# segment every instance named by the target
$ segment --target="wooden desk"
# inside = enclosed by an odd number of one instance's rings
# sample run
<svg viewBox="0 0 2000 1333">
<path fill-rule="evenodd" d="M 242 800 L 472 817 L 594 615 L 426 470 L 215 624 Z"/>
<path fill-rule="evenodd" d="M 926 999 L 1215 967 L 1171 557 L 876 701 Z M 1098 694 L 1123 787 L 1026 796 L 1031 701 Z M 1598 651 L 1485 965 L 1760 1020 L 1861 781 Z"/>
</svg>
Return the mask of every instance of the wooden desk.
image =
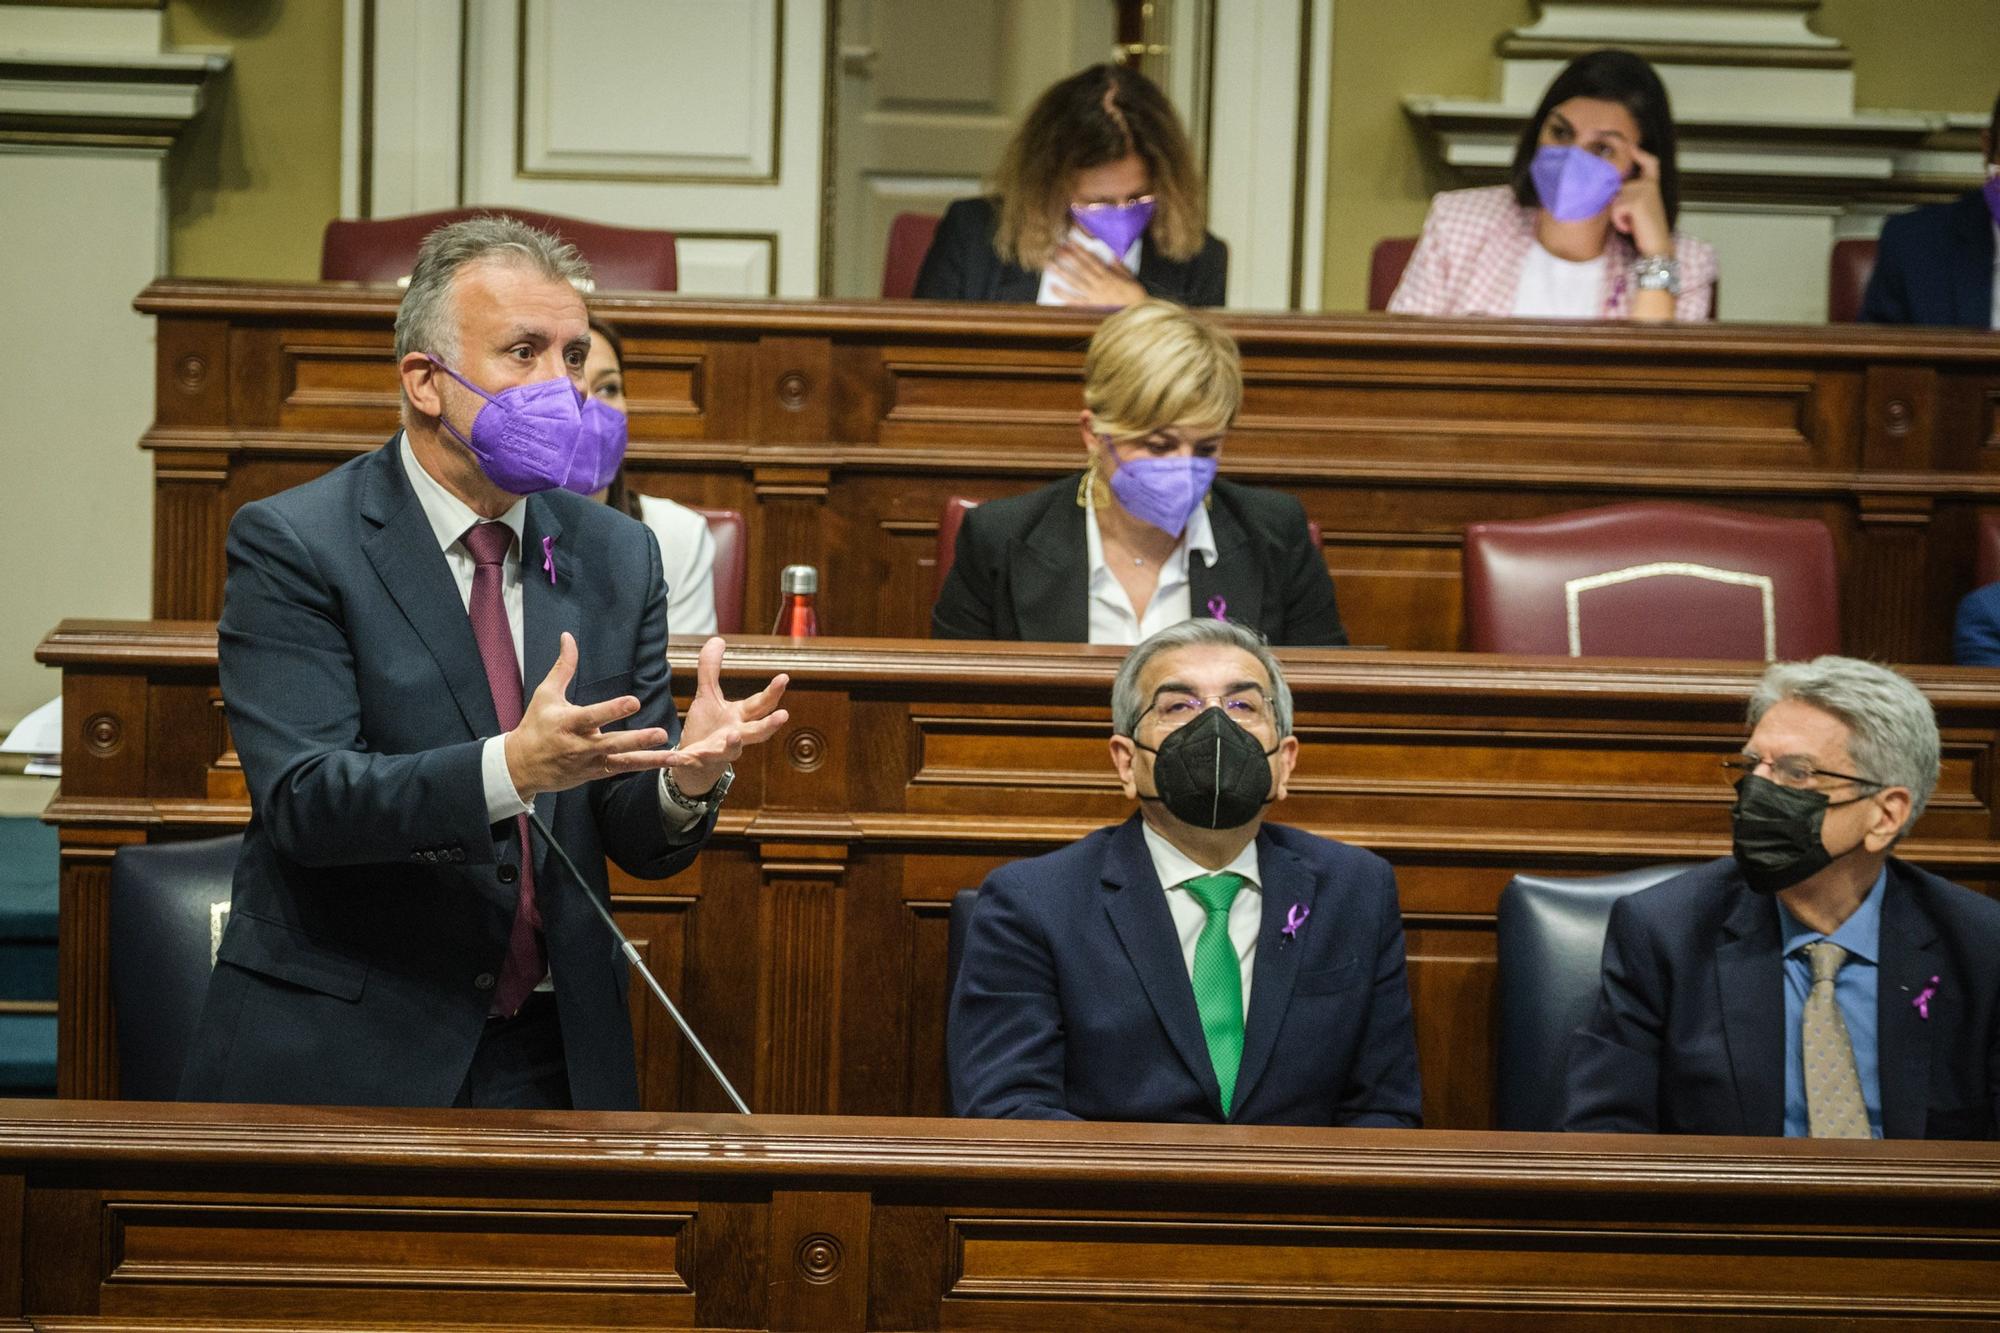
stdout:
<svg viewBox="0 0 2000 1333">
<path fill-rule="evenodd" d="M 1459 550 L 1464 524 L 1647 497 L 1719 504 L 1827 522 L 1841 559 L 1845 649 L 1886 660 L 1948 662 L 1952 608 L 1972 582 L 1974 525 L 1980 506 L 2000 504 L 2000 340 L 1984 333 L 1866 327 L 1624 326 L 1474 320 L 1227 315 L 1243 346 L 1248 394 L 1224 461 L 1231 478 L 1293 490 L 1319 525 L 1353 642 L 1442 651 L 1460 646 Z M 749 515 L 747 625 L 772 624 L 780 567 L 801 560 L 823 570 L 821 623 L 848 635 L 927 636 L 938 516 L 945 498 L 1016 493 L 1079 467 L 1080 365 L 1096 315 L 1052 309 L 931 303 L 731 302 L 604 296 L 596 304 L 624 329 L 633 440 L 629 463 L 639 488 Z M 154 616 L 211 619 L 219 615 L 226 522 L 239 505 L 302 481 L 384 440 L 396 429 L 398 400 L 390 353 L 396 289 L 162 280 L 140 295 L 138 309 L 158 317 L 156 421 L 144 438 L 156 475 Z"/>
<path fill-rule="evenodd" d="M 63 1333 L 238 1327 L 660 1328 L 1041 1330 L 1063 1328 L 1582 1330 L 1704 1327 L 1739 1318 L 1759 1327 L 1965 1327 L 2000 1316 L 2000 1146 L 1876 1143 L 717 1116 L 413 1112 L 12 1101 L 0 1108 L 0 1324 Z"/>
<path fill-rule="evenodd" d="M 751 638 L 733 643 L 724 671 L 732 691 L 790 672 L 788 728 L 744 759 L 715 838 L 691 870 L 659 884 L 612 878 L 620 919 L 758 1111 L 941 1115 L 948 902 L 1001 862 L 1051 849 L 1129 815 L 1107 759 L 1109 689 L 1122 649 Z M 1716 760 L 1740 747 L 1753 666 L 1300 650 L 1284 653 L 1303 751 L 1282 820 L 1376 850 L 1396 865 L 1405 918 L 1428 1126 L 1478 1129 L 1491 1124 L 1495 905 L 1516 871 L 1586 872 L 1727 854 L 1730 793 Z M 59 1085 L 65 1096 L 112 1096 L 116 1088 L 105 962 L 109 858 L 119 843 L 228 831 L 249 814 L 216 688 L 214 626 L 199 622 L 65 622 L 38 653 L 63 669 L 66 729 L 62 786 L 48 816 L 61 827 L 62 863 Z M 1945 743 L 1943 780 L 1905 855 L 1942 875 L 1990 891 L 2000 887 L 1995 815 L 2000 676 L 1966 668 L 1918 668 L 1911 673 L 1939 708 Z M 720 1109 L 727 1105 L 634 987 L 645 1106 Z M 676 641 L 670 653 L 678 681 L 690 684 L 695 644 Z"/>
</svg>

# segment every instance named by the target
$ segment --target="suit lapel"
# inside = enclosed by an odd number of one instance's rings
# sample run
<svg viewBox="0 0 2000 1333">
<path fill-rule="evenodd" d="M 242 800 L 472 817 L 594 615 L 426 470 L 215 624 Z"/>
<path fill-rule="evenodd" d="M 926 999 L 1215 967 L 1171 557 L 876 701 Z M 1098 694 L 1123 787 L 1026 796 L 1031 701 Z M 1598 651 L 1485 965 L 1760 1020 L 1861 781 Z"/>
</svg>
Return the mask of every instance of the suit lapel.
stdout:
<svg viewBox="0 0 2000 1333">
<path fill-rule="evenodd" d="M 1019 637 L 1028 641 L 1081 643 L 1088 639 L 1089 568 L 1082 510 L 1058 497 L 1015 545 L 1012 576 L 1009 585 Z"/>
<path fill-rule="evenodd" d="M 1262 571 L 1253 556 L 1248 532 L 1230 504 L 1220 500 L 1210 505 L 1209 516 L 1217 550 L 1217 562 L 1210 567 L 1197 552 L 1189 551 L 1190 612 L 1194 619 L 1214 617 L 1213 606 L 1219 598 L 1223 617 L 1250 626 L 1263 625 L 1262 600 L 1263 588 Z"/>
<path fill-rule="evenodd" d="M 1925 1138 L 1931 1074 L 1933 1024 L 1942 1022 L 1948 1001 L 1934 998 L 1928 1006 L 1931 1014 L 1927 1019 L 1914 1002 L 1918 996 L 1935 983 L 1945 969 L 1935 924 L 1922 912 L 1900 866 L 1892 860 L 1882 910 L 1879 948 L 1877 1044 L 1879 1087 L 1884 1138 Z"/>
<path fill-rule="evenodd" d="M 1102 870 L 1105 912 L 1172 1045 L 1220 1117 L 1220 1093 L 1175 924 L 1144 841 L 1140 817 L 1134 816 L 1115 833 Z"/>
<path fill-rule="evenodd" d="M 499 723 L 465 605 L 429 521 L 402 471 L 400 435 L 374 457 L 362 498 L 362 517 L 377 529 L 363 540 L 363 550 L 384 586 L 434 660 L 472 737 L 498 735 Z"/>
<path fill-rule="evenodd" d="M 580 655 L 596 647 L 583 642 L 574 592 L 575 558 L 561 543 L 562 525 L 543 496 L 528 496 L 524 515 L 521 570 L 523 601 L 523 703 L 529 698 L 554 665 L 560 650 L 560 634 L 567 630 L 579 644 L 579 679 L 590 680 L 589 660 Z M 534 802 L 538 815 L 546 822 L 552 819 L 556 794 L 544 793 Z M 554 579 L 545 566 L 545 559 L 554 561 Z"/>
<path fill-rule="evenodd" d="M 1262 914 L 1252 978 L 1251 998 L 1246 1020 L 1244 1047 L 1235 1093 L 1236 1109 L 1246 1106 L 1269 1062 L 1292 996 L 1304 948 L 1298 939 L 1287 940 L 1281 932 L 1294 907 L 1302 907 L 1309 913 L 1315 911 L 1319 879 L 1303 861 L 1261 832 L 1258 839 L 1262 900 Z"/>
<path fill-rule="evenodd" d="M 1739 888 L 1736 904 L 1723 926 L 1717 956 L 1717 1004 L 1740 1107 L 1743 1135 L 1782 1136 L 1784 1115 L 1785 997 L 1777 910 L 1770 899 Z"/>
</svg>

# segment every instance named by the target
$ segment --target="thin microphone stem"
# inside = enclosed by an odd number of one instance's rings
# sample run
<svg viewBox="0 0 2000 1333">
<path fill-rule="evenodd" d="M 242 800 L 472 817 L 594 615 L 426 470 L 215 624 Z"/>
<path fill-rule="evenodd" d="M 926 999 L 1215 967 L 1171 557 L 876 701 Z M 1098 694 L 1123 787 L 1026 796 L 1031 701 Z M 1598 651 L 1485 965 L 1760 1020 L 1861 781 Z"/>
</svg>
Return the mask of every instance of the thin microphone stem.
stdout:
<svg viewBox="0 0 2000 1333">
<path fill-rule="evenodd" d="M 560 860 L 582 890 L 582 896 L 588 901 L 617 941 L 627 960 L 635 968 L 740 1113 L 747 1115 L 752 1114 L 750 1109 L 620 928 L 604 903 L 600 902 L 590 888 L 589 883 L 536 812 L 530 807 L 527 818 Z"/>
</svg>

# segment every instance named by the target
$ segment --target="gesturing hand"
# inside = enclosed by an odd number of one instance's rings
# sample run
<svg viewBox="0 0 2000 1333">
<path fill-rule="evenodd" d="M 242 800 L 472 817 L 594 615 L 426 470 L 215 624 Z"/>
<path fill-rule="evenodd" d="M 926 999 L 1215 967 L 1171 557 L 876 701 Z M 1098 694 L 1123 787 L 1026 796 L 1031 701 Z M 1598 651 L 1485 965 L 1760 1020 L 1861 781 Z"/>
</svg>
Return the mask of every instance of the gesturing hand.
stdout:
<svg viewBox="0 0 2000 1333">
<path fill-rule="evenodd" d="M 1104 307 L 1123 307 L 1145 299 L 1145 288 L 1121 265 L 1106 262 L 1095 253 L 1066 237 L 1052 254 L 1049 266 L 1065 304 Z"/>
<path fill-rule="evenodd" d="M 675 769 L 674 784 L 686 797 L 699 798 L 710 790 L 745 747 L 768 740 L 788 721 L 788 712 L 778 706 L 789 680 L 783 672 L 777 675 L 761 691 L 733 703 L 722 696 L 719 679 L 726 642 L 718 636 L 707 640 L 698 656 L 696 692 L 683 721 L 679 748 L 663 756 L 664 765 Z"/>
<path fill-rule="evenodd" d="M 1673 255 L 1674 251 L 1671 225 L 1668 219 L 1661 187 L 1659 159 L 1651 153 L 1635 147 L 1632 154 L 1640 172 L 1622 186 L 1611 207 L 1610 218 L 1615 229 L 1631 238 L 1641 256 Z"/>
<path fill-rule="evenodd" d="M 660 728 L 606 732 L 601 728 L 637 713 L 641 701 L 630 695 L 587 706 L 573 706 L 566 698 L 579 660 L 575 640 L 565 631 L 557 661 L 526 704 L 520 724 L 505 736 L 504 747 L 510 778 L 523 801 L 532 801 L 540 793 L 566 790 L 611 774 L 666 766 L 668 733 Z"/>
</svg>

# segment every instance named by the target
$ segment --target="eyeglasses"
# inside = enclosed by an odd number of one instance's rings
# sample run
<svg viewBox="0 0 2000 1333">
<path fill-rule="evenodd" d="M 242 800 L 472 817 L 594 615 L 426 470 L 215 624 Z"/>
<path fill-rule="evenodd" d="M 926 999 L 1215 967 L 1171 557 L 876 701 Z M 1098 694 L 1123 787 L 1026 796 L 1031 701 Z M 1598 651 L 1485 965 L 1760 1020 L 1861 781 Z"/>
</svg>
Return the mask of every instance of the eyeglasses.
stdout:
<svg viewBox="0 0 2000 1333">
<path fill-rule="evenodd" d="M 1212 703 L 1220 707 L 1230 719 L 1247 728 L 1262 722 L 1269 716 L 1269 700 L 1261 689 L 1251 688 L 1220 695 L 1204 696 L 1191 693 L 1174 692 L 1162 693 L 1156 697 L 1149 711 L 1158 716 L 1166 729 L 1175 729 L 1194 720 Z"/>
<path fill-rule="evenodd" d="M 1783 786 L 1808 787 L 1821 778 L 1850 782 L 1869 787 L 1879 787 L 1886 785 L 1867 778 L 1819 769 L 1807 758 L 1795 754 L 1770 759 L 1747 753 L 1721 760 L 1721 766 L 1737 778 L 1753 775 L 1759 767 L 1768 766 Z"/>
<path fill-rule="evenodd" d="M 1101 201 L 1071 205 L 1077 212 L 1092 213 L 1154 203 L 1155 196 L 1149 193 L 1132 197 L 1122 201 Z"/>
</svg>

